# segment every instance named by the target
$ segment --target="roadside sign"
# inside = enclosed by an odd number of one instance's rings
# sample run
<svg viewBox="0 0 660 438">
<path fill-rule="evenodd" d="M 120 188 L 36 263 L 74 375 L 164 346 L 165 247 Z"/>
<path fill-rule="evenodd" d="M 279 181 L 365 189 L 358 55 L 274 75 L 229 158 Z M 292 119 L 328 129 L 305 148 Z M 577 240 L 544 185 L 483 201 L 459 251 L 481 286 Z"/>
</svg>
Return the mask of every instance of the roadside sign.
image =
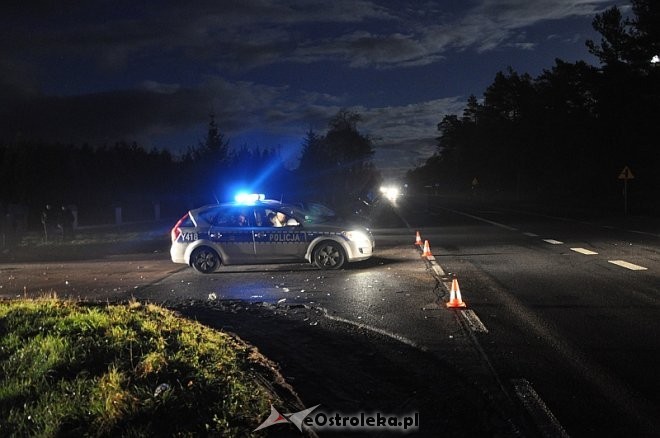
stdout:
<svg viewBox="0 0 660 438">
<path fill-rule="evenodd" d="M 623 194 L 624 200 L 624 215 L 627 215 L 628 211 L 628 180 L 634 179 L 634 176 L 630 168 L 626 165 L 621 172 L 618 177 L 618 179 L 623 180 L 624 184 Z"/>
<path fill-rule="evenodd" d="M 628 166 L 625 166 L 621 172 L 618 177 L 618 179 L 627 180 L 634 179 L 634 176 L 632 172 Z"/>
</svg>

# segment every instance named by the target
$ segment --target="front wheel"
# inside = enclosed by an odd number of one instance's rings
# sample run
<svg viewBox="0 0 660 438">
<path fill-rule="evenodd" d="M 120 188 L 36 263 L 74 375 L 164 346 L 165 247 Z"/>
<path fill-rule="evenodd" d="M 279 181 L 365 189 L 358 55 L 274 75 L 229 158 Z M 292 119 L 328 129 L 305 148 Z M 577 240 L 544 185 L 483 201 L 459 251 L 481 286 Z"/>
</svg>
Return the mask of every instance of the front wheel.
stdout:
<svg viewBox="0 0 660 438">
<path fill-rule="evenodd" d="M 313 261 L 316 266 L 321 269 L 326 270 L 340 269 L 344 265 L 346 258 L 343 248 L 338 243 L 331 241 L 326 241 L 319 244 L 315 249 L 313 253 Z"/>
<path fill-rule="evenodd" d="M 200 247 L 195 249 L 191 255 L 191 266 L 198 272 L 205 274 L 214 272 L 220 264 L 220 259 L 217 253 L 213 249 L 206 247 Z"/>
</svg>

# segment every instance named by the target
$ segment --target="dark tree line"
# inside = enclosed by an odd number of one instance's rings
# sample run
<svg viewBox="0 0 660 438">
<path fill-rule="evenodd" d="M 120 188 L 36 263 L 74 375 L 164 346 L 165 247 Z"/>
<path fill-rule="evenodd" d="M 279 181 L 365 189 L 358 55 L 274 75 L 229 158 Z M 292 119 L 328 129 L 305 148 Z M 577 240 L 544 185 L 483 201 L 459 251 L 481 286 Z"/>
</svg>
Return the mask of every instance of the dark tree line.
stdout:
<svg viewBox="0 0 660 438">
<path fill-rule="evenodd" d="M 45 204 L 65 205 L 76 204 L 81 210 L 83 222 L 105 220 L 111 216 L 111 206 L 142 199 L 149 201 L 155 200 L 173 185 L 167 175 L 174 175 L 176 164 L 170 152 L 153 150 L 148 152 L 134 143 L 119 142 L 112 146 L 94 147 L 87 145 L 80 146 L 21 141 L 0 147 L 0 202 L 5 205 L 20 205 L 28 208 L 33 222 Z"/>
<path fill-rule="evenodd" d="M 438 125 L 439 134 L 437 151 L 425 164 L 407 173 L 409 181 L 418 186 L 438 186 L 453 192 L 472 191 L 475 177 L 483 194 L 505 194 L 510 196 L 618 206 L 622 184 L 617 178 L 624 166 L 629 166 L 635 177 L 631 183 L 631 194 L 639 209 L 658 211 L 660 183 L 660 151 L 657 128 L 660 117 L 660 65 L 657 61 L 660 49 L 660 3 L 649 0 L 632 0 L 632 17 L 624 18 L 616 6 L 595 17 L 592 25 L 603 36 L 600 42 L 586 41 L 587 49 L 602 62 L 599 68 L 582 61 L 570 63 L 557 59 L 554 66 L 535 78 L 510 69 L 497 73 L 493 82 L 485 91 L 481 100 L 471 95 L 462 115 L 446 115 Z"/>
<path fill-rule="evenodd" d="M 114 219 L 114 207 L 123 207 L 130 215 L 126 220 L 153 218 L 152 203 L 158 203 L 162 216 L 173 217 L 190 208 L 208 203 L 230 200 L 238 189 L 264 192 L 271 198 L 292 200 L 314 200 L 332 203 L 346 198 L 346 194 L 358 194 L 365 191 L 375 172 L 369 161 L 373 152 L 370 139 L 360 134 L 356 126 L 360 118 L 356 113 L 342 111 L 330 121 L 327 133 L 323 135 L 310 132 L 304 141 L 300 164 L 297 169 L 288 169 L 277 148 L 231 148 L 212 115 L 205 138 L 178 157 L 165 150 L 146 150 L 135 143 L 119 142 L 112 146 L 95 147 L 18 141 L 0 148 L 0 213 L 16 205 L 27 208 L 32 228 L 38 224 L 39 214 L 46 204 L 76 205 L 81 224 L 112 223 Z M 131 213 L 136 207 L 142 211 Z"/>
</svg>

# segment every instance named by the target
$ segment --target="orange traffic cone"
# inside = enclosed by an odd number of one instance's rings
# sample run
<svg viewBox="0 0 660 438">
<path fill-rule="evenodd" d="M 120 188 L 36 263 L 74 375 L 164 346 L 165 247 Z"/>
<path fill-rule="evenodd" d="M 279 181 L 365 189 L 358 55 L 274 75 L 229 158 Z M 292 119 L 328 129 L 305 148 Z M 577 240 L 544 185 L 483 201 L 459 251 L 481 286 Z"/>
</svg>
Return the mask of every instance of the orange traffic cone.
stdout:
<svg viewBox="0 0 660 438">
<path fill-rule="evenodd" d="M 415 245 L 421 246 L 422 244 L 421 236 L 420 235 L 419 231 L 417 231 L 416 234 L 416 238 Z"/>
<path fill-rule="evenodd" d="M 428 257 L 432 256 L 432 254 L 430 248 L 429 241 L 427 240 L 425 240 L 423 250 L 422 257 Z"/>
<path fill-rule="evenodd" d="M 466 307 L 466 303 L 462 299 L 460 290 L 457 279 L 455 277 L 452 282 L 450 293 L 450 300 L 445 304 L 449 308 L 459 308 Z"/>
</svg>

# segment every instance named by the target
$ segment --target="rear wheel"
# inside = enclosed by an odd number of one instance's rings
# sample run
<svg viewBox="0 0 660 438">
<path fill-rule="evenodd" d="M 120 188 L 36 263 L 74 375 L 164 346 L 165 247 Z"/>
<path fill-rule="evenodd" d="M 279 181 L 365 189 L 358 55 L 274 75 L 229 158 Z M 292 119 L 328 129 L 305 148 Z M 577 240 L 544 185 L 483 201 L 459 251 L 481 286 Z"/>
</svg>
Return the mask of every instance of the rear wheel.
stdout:
<svg viewBox="0 0 660 438">
<path fill-rule="evenodd" d="M 220 258 L 216 252 L 212 249 L 207 247 L 200 247 L 195 249 L 191 255 L 191 266 L 198 272 L 205 274 L 214 272 L 220 264 Z"/>
<path fill-rule="evenodd" d="M 314 249 L 313 256 L 313 263 L 319 268 L 325 270 L 339 269 L 344 265 L 346 258 L 343 248 L 338 243 L 331 241 L 323 241 Z"/>
</svg>

